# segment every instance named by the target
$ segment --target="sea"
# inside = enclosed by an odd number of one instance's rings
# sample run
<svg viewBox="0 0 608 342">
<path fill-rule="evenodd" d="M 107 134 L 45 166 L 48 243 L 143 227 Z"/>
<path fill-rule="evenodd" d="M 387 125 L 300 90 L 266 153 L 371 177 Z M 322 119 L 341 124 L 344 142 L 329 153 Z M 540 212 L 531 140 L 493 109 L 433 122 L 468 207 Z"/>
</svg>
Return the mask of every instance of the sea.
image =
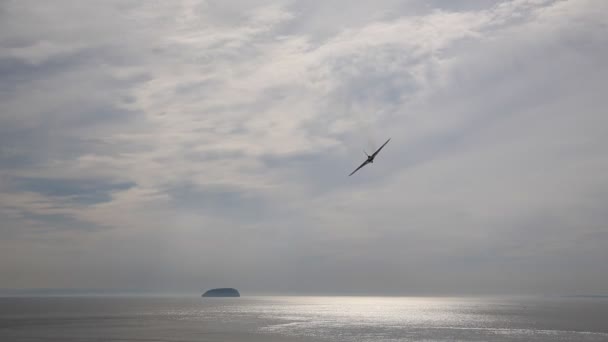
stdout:
<svg viewBox="0 0 608 342">
<path fill-rule="evenodd" d="M 230 342 L 253 341 L 326 341 L 330 342 L 409 341 L 608 341 L 608 298 L 550 297 L 534 298 L 374 297 L 276 297 L 202 298 L 198 296 L 110 296 L 74 297 L 0 297 L 0 342 L 69 341 L 133 341 L 166 342 L 215 341 Z"/>
</svg>

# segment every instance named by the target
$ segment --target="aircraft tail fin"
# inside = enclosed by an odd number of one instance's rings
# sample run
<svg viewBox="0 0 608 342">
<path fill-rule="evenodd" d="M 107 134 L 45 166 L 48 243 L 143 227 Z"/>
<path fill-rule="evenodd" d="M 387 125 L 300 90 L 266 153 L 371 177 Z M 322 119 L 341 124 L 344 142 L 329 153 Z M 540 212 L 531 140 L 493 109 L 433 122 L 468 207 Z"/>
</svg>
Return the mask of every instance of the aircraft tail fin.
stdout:
<svg viewBox="0 0 608 342">
<path fill-rule="evenodd" d="M 369 157 L 371 156 L 368 154 L 367 153 L 365 150 L 363 151 L 366 156 Z"/>
</svg>

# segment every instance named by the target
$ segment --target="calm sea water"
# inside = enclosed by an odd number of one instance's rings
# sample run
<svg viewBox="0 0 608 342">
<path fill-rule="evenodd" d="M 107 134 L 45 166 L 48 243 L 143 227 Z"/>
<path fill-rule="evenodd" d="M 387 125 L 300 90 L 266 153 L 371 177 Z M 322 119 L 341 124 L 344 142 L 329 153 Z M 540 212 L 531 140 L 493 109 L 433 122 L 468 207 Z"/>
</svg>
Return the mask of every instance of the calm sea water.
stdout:
<svg viewBox="0 0 608 342">
<path fill-rule="evenodd" d="M 475 341 L 608 341 L 608 299 L 561 298 L 551 299 L 396 298 L 388 297 L 246 297 L 230 299 L 192 298 L 55 297 L 51 298 L 0 298 L 0 341 L 155 341 L 235 341 Z"/>
</svg>

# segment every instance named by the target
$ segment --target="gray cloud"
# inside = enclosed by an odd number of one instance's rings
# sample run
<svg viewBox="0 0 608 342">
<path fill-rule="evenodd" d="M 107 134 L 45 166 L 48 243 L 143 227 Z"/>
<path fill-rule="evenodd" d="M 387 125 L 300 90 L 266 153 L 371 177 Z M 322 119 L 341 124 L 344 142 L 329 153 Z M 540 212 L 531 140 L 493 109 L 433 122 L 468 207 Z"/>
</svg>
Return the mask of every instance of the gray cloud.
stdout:
<svg viewBox="0 0 608 342">
<path fill-rule="evenodd" d="M 123 191 L 133 187 L 136 184 L 127 182 L 119 183 L 105 181 L 98 179 L 83 179 L 79 180 L 73 179 L 28 178 L 16 178 L 16 191 L 24 191 L 35 192 L 49 197 L 66 199 L 75 203 L 89 205 L 103 202 L 107 202 L 111 200 L 110 194 L 115 191 Z"/>
<path fill-rule="evenodd" d="M 88 287 L 190 290 L 228 283 L 248 292 L 356 293 L 606 293 L 608 247 L 603 206 L 608 192 L 604 82 L 606 78 L 608 6 L 602 1 L 381 1 L 376 3 L 245 1 L 210 1 L 74 3 L 5 2 L 0 5 L 0 268 L 0 287 Z M 389 137 L 393 138 L 376 163 L 352 178 L 346 175 L 363 160 L 361 150 L 372 150 Z"/>
</svg>

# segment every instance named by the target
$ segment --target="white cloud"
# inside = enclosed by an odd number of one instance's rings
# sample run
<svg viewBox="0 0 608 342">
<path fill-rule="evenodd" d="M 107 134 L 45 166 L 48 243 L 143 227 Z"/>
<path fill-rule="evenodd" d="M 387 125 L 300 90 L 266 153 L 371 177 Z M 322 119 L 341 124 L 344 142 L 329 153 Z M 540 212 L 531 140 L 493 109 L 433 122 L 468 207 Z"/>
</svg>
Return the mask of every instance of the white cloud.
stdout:
<svg viewBox="0 0 608 342">
<path fill-rule="evenodd" d="M 587 260 L 590 274 L 603 268 L 601 200 L 606 196 L 605 120 L 602 89 L 606 73 L 607 6 L 601 1 L 515 1 L 480 8 L 432 7 L 420 2 L 351 5 L 339 21 L 327 13 L 333 5 L 262 1 L 258 3 L 182 1 L 168 3 L 124 2 L 42 4 L 19 2 L 6 3 L 0 31 L 0 75 L 7 74 L 0 83 L 0 165 L 11 165 L 0 172 L 0 214 L 10 222 L 11 242 L 32 248 L 31 239 L 45 224 L 56 228 L 44 235 L 88 246 L 92 254 L 77 265 L 62 257 L 38 265 L 28 264 L 21 278 L 0 286 L 24 286 L 44 280 L 33 271 L 50 268 L 61 274 L 73 267 L 79 269 L 78 283 L 88 286 L 86 263 L 92 263 L 111 276 L 114 260 L 122 254 L 126 262 L 106 285 L 130 287 L 156 276 L 159 286 L 200 286 L 199 269 L 210 277 L 239 281 L 257 290 L 293 272 L 290 262 L 306 267 L 314 260 L 325 260 L 318 273 L 329 277 L 328 286 L 344 286 L 353 264 L 372 266 L 380 279 L 397 279 L 392 286 L 364 278 L 356 290 L 397 291 L 407 284 L 407 275 L 396 275 L 401 268 L 420 273 L 423 279 L 449 284 L 452 276 L 455 292 L 472 285 L 446 268 L 486 275 L 497 292 L 517 288 L 523 276 L 507 281 L 492 273 L 496 264 L 517 271 L 523 255 L 531 266 L 546 263 L 545 254 L 559 259 L 568 250 L 573 260 Z M 54 196 L 18 187 L 18 177 L 42 179 L 40 186 L 60 178 L 75 196 Z M 386 136 L 394 137 L 375 164 L 352 178 L 345 177 L 360 161 L 362 148 L 371 148 Z M 100 180 L 96 203 L 73 203 L 86 180 Z M 105 252 L 104 246 L 138 244 L 132 251 Z M 601 290 L 601 285 L 582 279 L 581 291 Z M 19 258 L 0 264 L 0 270 L 13 272 Z M 190 260 L 180 273 L 167 270 L 185 259 Z M 221 268 L 199 260 L 225 258 Z M 131 276 L 126 275 L 130 264 L 146 270 Z M 135 185 L 125 190 L 109 186 L 121 182 Z M 485 263 L 460 264 L 460 260 L 485 259 Z M 297 290 L 298 275 L 293 275 L 291 284 Z M 555 276 L 548 267 L 543 280 Z M 526 291 L 539 291 L 531 281 Z M 529 278 L 530 265 L 520 270 Z M 55 277 L 48 286 L 61 285 Z M 550 291 L 566 289 L 556 284 Z M 275 274 L 262 280 L 259 274 Z"/>
</svg>

